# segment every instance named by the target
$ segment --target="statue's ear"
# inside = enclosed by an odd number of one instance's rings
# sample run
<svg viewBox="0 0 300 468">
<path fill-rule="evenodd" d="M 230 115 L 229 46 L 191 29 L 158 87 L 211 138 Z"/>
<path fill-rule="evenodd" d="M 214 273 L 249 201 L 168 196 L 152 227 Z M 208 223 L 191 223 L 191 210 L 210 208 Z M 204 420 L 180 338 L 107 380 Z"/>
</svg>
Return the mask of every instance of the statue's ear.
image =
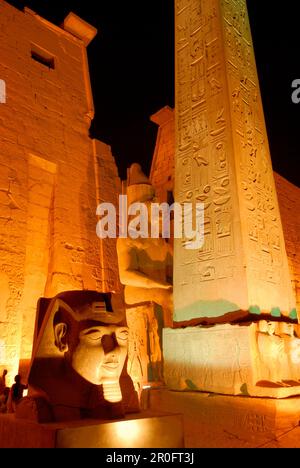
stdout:
<svg viewBox="0 0 300 468">
<path fill-rule="evenodd" d="M 59 323 L 54 326 L 55 344 L 58 349 L 62 352 L 64 352 L 64 353 L 68 351 L 67 336 L 67 324 L 63 323 Z"/>
</svg>

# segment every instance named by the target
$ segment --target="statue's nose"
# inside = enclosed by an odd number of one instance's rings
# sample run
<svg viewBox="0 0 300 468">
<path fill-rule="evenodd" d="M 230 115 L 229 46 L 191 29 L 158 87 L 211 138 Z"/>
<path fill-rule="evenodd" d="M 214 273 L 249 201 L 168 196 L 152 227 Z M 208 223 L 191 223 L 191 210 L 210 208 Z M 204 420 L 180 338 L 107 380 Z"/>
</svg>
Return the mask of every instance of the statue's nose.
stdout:
<svg viewBox="0 0 300 468">
<path fill-rule="evenodd" d="M 117 344 L 117 342 L 114 334 L 109 334 L 111 335 L 105 335 L 102 337 L 102 341 L 101 343 L 105 353 L 106 354 L 112 351 L 116 348 Z"/>
</svg>

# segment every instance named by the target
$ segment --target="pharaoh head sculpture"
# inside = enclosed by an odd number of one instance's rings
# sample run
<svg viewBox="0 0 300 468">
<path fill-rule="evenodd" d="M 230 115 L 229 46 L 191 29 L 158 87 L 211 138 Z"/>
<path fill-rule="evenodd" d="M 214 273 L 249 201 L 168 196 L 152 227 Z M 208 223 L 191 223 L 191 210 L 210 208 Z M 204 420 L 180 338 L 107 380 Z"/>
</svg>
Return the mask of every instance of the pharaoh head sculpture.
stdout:
<svg viewBox="0 0 300 468">
<path fill-rule="evenodd" d="M 107 311 L 107 302 L 99 301 L 99 295 L 89 294 L 84 294 L 84 300 L 81 300 L 82 294 L 72 293 L 79 298 L 72 308 L 61 298 L 57 300 L 54 306 L 56 310 L 53 320 L 53 331 L 55 339 L 55 345 L 60 352 L 64 354 L 65 359 L 73 370 L 85 380 L 95 385 L 103 385 L 105 400 L 112 402 L 117 402 L 122 400 L 119 381 L 125 362 L 127 354 L 128 330 L 123 324 L 122 315 Z M 113 386 L 115 391 L 110 393 Z"/>
<path fill-rule="evenodd" d="M 36 337 L 29 378 L 29 396 L 43 398 L 50 404 L 54 420 L 75 419 L 85 417 L 101 417 L 122 416 L 126 408 L 126 400 L 132 399 L 134 391 L 132 383 L 126 372 L 128 330 L 125 325 L 122 304 L 118 302 L 118 297 L 90 291 L 74 291 L 60 294 L 50 301 L 46 300 L 40 301 L 36 327 Z"/>
</svg>

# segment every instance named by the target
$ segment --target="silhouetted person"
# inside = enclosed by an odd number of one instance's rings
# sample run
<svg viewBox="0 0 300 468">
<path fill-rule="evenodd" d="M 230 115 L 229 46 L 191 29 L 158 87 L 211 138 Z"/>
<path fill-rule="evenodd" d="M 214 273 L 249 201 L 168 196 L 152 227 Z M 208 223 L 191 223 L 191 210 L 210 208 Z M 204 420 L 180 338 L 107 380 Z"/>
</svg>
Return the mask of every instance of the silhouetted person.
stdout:
<svg viewBox="0 0 300 468">
<path fill-rule="evenodd" d="M 20 375 L 16 375 L 14 381 L 15 379 L 15 382 L 12 387 L 11 386 L 7 407 L 8 405 L 8 412 L 14 412 L 16 411 L 16 407 L 19 402 L 23 397 L 23 393 L 27 386 L 22 384 L 21 381 L 21 377 Z"/>
</svg>

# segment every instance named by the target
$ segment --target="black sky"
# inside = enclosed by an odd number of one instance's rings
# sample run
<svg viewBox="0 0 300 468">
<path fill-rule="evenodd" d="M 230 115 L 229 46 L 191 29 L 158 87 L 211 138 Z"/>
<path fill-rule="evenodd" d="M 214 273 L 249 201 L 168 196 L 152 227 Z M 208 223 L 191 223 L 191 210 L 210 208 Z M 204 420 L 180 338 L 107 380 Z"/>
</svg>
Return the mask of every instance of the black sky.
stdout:
<svg viewBox="0 0 300 468">
<path fill-rule="evenodd" d="M 148 120 L 150 115 L 166 105 L 174 106 L 174 29 L 173 0 L 62 0 L 58 2 L 38 0 L 18 1 L 9 2 L 21 7 L 26 5 L 55 24 L 60 24 L 70 10 L 98 28 L 99 33 L 88 49 L 92 84 L 96 110 L 96 116 L 91 129 L 92 135 L 111 145 L 122 177 L 126 177 L 126 168 L 133 162 L 137 161 L 141 162 L 145 170 L 149 170 L 155 143 L 157 127 Z M 291 98 L 292 91 L 291 84 L 294 79 L 300 79 L 300 4 L 298 0 L 279 2 L 267 0 L 247 0 L 254 42 L 274 169 L 289 180 L 300 187 L 300 105 L 293 104 Z"/>
</svg>

